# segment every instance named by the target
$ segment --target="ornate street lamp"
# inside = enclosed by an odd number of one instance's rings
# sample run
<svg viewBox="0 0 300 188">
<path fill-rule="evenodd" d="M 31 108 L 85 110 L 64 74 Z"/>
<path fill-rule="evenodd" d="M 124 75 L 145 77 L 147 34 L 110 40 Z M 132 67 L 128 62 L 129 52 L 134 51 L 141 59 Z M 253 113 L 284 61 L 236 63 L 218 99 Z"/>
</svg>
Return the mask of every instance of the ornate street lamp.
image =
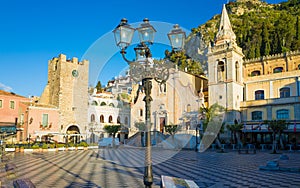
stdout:
<svg viewBox="0 0 300 188">
<path fill-rule="evenodd" d="M 113 31 L 117 46 L 121 48 L 121 53 L 124 60 L 129 64 L 130 68 L 129 73 L 131 78 L 137 83 L 142 81 L 142 86 L 144 90 L 145 94 L 143 101 L 145 101 L 146 117 L 145 116 L 146 126 L 146 142 L 145 159 L 144 182 L 145 187 L 151 187 L 153 180 L 152 166 L 151 151 L 151 133 L 150 135 L 151 127 L 150 117 L 151 101 L 153 100 L 151 96 L 152 83 L 152 79 L 156 80 L 160 84 L 165 84 L 169 76 L 169 69 L 171 68 L 172 64 L 166 61 L 165 62 L 157 63 L 153 61 L 151 52 L 149 46 L 153 44 L 154 36 L 156 31 L 147 18 L 144 19 L 142 24 L 137 28 L 133 28 L 128 24 L 126 19 L 123 18 L 118 26 Z M 173 50 L 178 50 L 182 49 L 185 37 L 185 33 L 180 29 L 178 25 L 175 25 L 173 30 L 168 34 Z M 133 61 L 128 60 L 125 56 L 126 52 L 126 48 L 130 45 L 135 30 L 137 30 L 139 35 L 140 43 L 134 48 L 136 55 L 136 59 Z"/>
<path fill-rule="evenodd" d="M 185 32 L 180 28 L 178 24 L 175 24 L 173 27 L 173 31 L 172 29 L 170 33 L 168 33 L 168 36 L 171 43 L 172 49 L 175 51 L 179 51 L 183 49 L 184 47 L 185 40 L 186 36 Z"/>
</svg>

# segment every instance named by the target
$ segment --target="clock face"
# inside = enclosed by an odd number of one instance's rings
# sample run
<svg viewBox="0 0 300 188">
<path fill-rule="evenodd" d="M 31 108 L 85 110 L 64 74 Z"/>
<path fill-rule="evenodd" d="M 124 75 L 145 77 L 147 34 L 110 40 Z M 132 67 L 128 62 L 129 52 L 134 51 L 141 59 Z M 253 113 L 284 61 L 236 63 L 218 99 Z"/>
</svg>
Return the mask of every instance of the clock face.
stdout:
<svg viewBox="0 0 300 188">
<path fill-rule="evenodd" d="M 73 70 L 72 73 L 73 78 L 74 77 L 78 77 L 78 73 L 79 74 L 77 70 Z"/>
</svg>

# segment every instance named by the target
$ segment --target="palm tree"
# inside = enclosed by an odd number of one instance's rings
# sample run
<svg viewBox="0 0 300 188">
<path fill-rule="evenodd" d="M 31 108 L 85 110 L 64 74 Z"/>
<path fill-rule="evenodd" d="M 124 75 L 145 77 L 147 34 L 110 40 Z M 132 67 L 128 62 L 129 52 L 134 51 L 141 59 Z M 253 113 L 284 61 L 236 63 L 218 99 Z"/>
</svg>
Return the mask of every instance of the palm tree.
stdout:
<svg viewBox="0 0 300 188">
<path fill-rule="evenodd" d="M 238 124 L 238 123 L 236 120 L 235 123 L 231 125 L 227 125 L 227 129 L 231 131 L 231 136 L 233 143 L 233 144 L 237 144 L 238 140 L 237 137 L 238 139 L 238 133 L 240 133 L 242 128 L 243 128 L 243 125 L 242 124 Z"/>
<path fill-rule="evenodd" d="M 200 113 L 205 114 L 205 118 L 203 121 L 203 131 L 205 132 L 210 128 L 209 130 L 212 131 L 217 131 L 217 134 L 216 141 L 219 147 L 221 147 L 221 145 L 219 139 L 219 135 L 224 132 L 224 121 L 220 127 L 220 122 L 224 120 L 217 119 L 215 118 L 220 118 L 219 114 L 224 114 L 225 110 L 225 108 L 217 103 L 216 103 L 208 107 L 204 107 L 206 106 L 200 107 Z M 201 136 L 202 138 L 202 135 Z"/>
<path fill-rule="evenodd" d="M 273 140 L 272 153 L 276 154 L 277 153 L 276 148 L 276 134 L 279 133 L 277 134 L 281 135 L 282 131 L 286 129 L 287 128 L 287 124 L 285 120 L 265 120 L 264 123 L 267 124 L 268 124 L 269 128 L 272 130 L 273 134 Z"/>
</svg>

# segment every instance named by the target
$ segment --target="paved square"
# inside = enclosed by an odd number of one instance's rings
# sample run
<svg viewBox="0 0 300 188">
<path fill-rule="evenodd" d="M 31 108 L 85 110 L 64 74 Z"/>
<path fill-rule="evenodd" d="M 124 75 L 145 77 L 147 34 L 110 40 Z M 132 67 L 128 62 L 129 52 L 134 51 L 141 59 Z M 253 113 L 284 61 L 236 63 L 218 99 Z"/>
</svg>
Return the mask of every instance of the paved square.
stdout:
<svg viewBox="0 0 300 188">
<path fill-rule="evenodd" d="M 17 166 L 17 171 L 15 176 L 6 176 L 2 164 L 0 173 L 3 187 L 8 187 L 12 186 L 12 181 L 21 178 L 28 178 L 38 187 L 44 188 L 45 187 L 105 187 L 109 188 L 122 187 L 131 187 L 135 188 L 143 187 L 143 172 L 144 150 L 139 148 L 121 148 L 117 149 L 106 149 L 82 151 L 49 152 L 41 153 L 16 153 L 10 154 L 8 162 Z M 243 154 L 239 155 L 237 152 L 219 153 L 213 151 L 209 151 L 202 153 L 197 153 L 193 151 L 181 151 L 177 152 L 169 150 L 153 149 L 153 164 L 154 183 L 153 187 L 160 187 L 161 175 L 172 176 L 195 181 L 201 187 L 276 187 L 300 187 L 300 173 L 286 172 L 263 171 L 259 170 L 259 166 L 266 165 L 267 161 L 279 158 L 280 155 L 269 154 L 268 152 L 257 152 L 257 154 Z M 295 166 L 300 167 L 300 153 L 285 153 L 290 157 L 290 161 L 282 161 L 279 165 L 288 166 Z"/>
</svg>

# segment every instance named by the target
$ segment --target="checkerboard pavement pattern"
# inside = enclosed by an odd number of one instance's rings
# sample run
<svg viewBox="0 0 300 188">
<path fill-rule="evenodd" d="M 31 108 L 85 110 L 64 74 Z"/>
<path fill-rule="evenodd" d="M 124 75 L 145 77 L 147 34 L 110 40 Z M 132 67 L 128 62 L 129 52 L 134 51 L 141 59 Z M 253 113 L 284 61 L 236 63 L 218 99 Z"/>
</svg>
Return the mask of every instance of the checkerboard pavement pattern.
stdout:
<svg viewBox="0 0 300 188">
<path fill-rule="evenodd" d="M 103 187 L 113 188 L 122 187 L 129 187 L 136 188 L 143 187 L 143 175 L 144 167 L 141 165 L 144 160 L 144 150 L 140 148 L 121 148 L 117 149 L 105 149 L 82 151 L 74 151 L 39 153 L 12 153 L 10 162 L 17 166 L 16 178 L 6 178 L 2 187 L 11 187 L 13 179 L 28 178 L 38 187 Z M 160 187 L 161 175 L 171 176 L 195 181 L 199 187 L 233 187 L 252 187 L 275 188 L 288 187 L 293 188 L 300 187 L 300 173 L 287 172 L 265 171 L 259 170 L 259 166 L 264 166 L 270 160 L 278 159 L 280 155 L 272 154 L 265 152 L 257 152 L 257 154 L 242 154 L 240 155 L 236 152 L 219 153 L 215 151 L 209 151 L 202 153 L 198 153 L 194 151 L 175 151 L 169 150 L 153 149 L 152 153 L 154 182 L 153 187 L 156 188 Z M 300 152 L 296 153 L 285 153 L 290 157 L 290 161 L 280 162 L 280 165 L 300 167 Z"/>
</svg>

